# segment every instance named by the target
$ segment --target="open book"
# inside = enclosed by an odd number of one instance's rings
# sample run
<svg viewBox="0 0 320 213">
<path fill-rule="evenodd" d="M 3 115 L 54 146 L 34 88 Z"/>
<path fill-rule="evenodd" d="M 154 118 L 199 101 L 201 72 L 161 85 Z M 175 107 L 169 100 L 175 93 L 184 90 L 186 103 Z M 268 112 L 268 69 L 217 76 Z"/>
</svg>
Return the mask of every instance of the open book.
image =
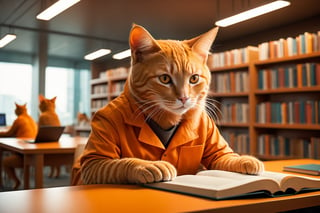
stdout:
<svg viewBox="0 0 320 213">
<path fill-rule="evenodd" d="M 199 172 L 195 175 L 184 175 L 176 177 L 175 179 L 171 181 L 154 183 L 145 184 L 145 186 L 153 188 L 176 192 L 204 197 L 218 200 L 221 199 L 226 199 L 241 196 L 245 196 L 262 193 L 271 196 L 282 194 L 291 194 L 300 192 L 306 190 L 320 190 L 320 179 L 288 174 L 273 172 L 265 172 L 260 175 L 248 175 L 237 173 L 218 170 L 208 170 Z"/>
</svg>

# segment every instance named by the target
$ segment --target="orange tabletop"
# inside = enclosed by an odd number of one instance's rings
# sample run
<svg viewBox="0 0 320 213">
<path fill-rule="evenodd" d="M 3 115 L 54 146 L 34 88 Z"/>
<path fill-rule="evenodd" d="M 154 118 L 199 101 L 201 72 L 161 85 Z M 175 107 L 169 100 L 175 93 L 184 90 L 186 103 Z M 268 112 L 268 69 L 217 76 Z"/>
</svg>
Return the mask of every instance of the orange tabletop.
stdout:
<svg viewBox="0 0 320 213">
<path fill-rule="evenodd" d="M 4 150 L 10 151 L 22 154 L 24 158 L 24 168 L 24 188 L 27 189 L 29 188 L 29 166 L 32 165 L 35 167 L 35 187 L 40 189 L 43 185 L 43 176 L 44 156 L 49 155 L 56 157 L 56 161 L 66 162 L 67 164 L 72 163 L 75 150 L 78 144 L 87 142 L 87 137 L 71 137 L 63 135 L 58 142 L 38 143 L 28 143 L 21 139 L 15 138 L 0 138 L 0 165 L 2 161 L 2 154 Z M 0 174 L 2 174 L 2 170 L 1 165 L 0 168 Z M 0 177 L 0 186 L 2 185 L 2 181 Z"/>
<path fill-rule="evenodd" d="M 274 198 L 253 198 L 224 200 L 218 201 L 186 195 L 147 188 L 135 185 L 118 185 L 106 184 L 104 185 L 90 185 L 63 187 L 5 192 L 0 193 L 0 209 L 2 213 L 7 213 L 18 212 L 22 213 L 27 212 L 38 213 L 52 213 L 56 212 L 63 213 L 78 212 L 76 213 L 129 212 L 137 212 L 141 213 L 146 212 L 158 213 L 185 212 L 260 212 L 258 213 L 285 211 L 320 205 L 320 192 L 313 192 Z M 320 160 L 287 160 L 285 161 L 275 161 L 265 162 L 266 169 L 274 171 L 281 171 L 284 165 L 288 165 L 310 163 L 320 163 Z"/>
</svg>

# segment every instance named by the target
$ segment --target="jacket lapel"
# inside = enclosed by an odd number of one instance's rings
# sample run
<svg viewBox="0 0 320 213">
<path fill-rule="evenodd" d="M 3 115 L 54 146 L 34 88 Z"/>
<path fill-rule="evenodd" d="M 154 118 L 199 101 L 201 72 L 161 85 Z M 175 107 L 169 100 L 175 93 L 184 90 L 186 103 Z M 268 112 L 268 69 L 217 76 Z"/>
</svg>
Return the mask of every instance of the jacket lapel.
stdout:
<svg viewBox="0 0 320 213">
<path fill-rule="evenodd" d="M 180 125 L 172 138 L 168 148 L 176 148 L 174 147 L 180 146 L 196 139 L 199 137 L 198 132 L 193 128 L 192 128 L 193 126 L 188 123 L 191 121 L 188 121 L 184 120 Z"/>
<path fill-rule="evenodd" d="M 164 145 L 145 121 L 145 118 L 143 114 L 136 104 L 134 104 L 134 100 L 133 100 L 126 102 L 125 111 L 125 115 L 127 116 L 124 116 L 125 122 L 126 124 L 140 128 L 140 132 L 138 138 L 139 141 L 143 143 L 163 149 L 165 149 Z M 126 93 L 126 97 L 128 101 L 130 98 Z"/>
</svg>

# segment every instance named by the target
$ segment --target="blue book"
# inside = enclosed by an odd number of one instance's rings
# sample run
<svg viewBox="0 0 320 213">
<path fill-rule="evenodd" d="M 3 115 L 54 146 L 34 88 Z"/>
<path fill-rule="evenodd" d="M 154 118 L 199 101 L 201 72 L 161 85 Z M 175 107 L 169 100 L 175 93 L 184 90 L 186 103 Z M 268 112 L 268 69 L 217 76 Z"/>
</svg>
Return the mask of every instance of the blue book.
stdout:
<svg viewBox="0 0 320 213">
<path fill-rule="evenodd" d="M 305 124 L 306 122 L 306 117 L 305 114 L 306 116 L 305 107 L 305 102 L 304 101 L 300 101 L 300 123 Z"/>
<path fill-rule="evenodd" d="M 311 86 L 315 86 L 317 85 L 316 80 L 316 64 L 314 63 L 309 63 L 310 67 L 310 84 Z"/>
<path fill-rule="evenodd" d="M 303 165 L 298 165 L 286 166 L 282 169 L 285 171 L 300 173 L 306 174 L 315 175 L 319 176 L 320 174 L 320 164 L 301 164 Z"/>
</svg>

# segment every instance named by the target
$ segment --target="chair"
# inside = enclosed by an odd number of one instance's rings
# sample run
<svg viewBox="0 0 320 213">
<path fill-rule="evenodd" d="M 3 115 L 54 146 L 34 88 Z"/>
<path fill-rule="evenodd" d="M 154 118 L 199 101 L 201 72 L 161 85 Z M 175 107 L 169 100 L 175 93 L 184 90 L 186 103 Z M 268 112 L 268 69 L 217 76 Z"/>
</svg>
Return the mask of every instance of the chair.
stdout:
<svg viewBox="0 0 320 213">
<path fill-rule="evenodd" d="M 85 148 L 86 144 L 78 144 L 75 151 L 74 156 L 74 161 L 71 174 L 71 185 L 77 185 L 79 183 L 80 179 L 79 175 L 80 165 L 80 159 Z"/>
</svg>

